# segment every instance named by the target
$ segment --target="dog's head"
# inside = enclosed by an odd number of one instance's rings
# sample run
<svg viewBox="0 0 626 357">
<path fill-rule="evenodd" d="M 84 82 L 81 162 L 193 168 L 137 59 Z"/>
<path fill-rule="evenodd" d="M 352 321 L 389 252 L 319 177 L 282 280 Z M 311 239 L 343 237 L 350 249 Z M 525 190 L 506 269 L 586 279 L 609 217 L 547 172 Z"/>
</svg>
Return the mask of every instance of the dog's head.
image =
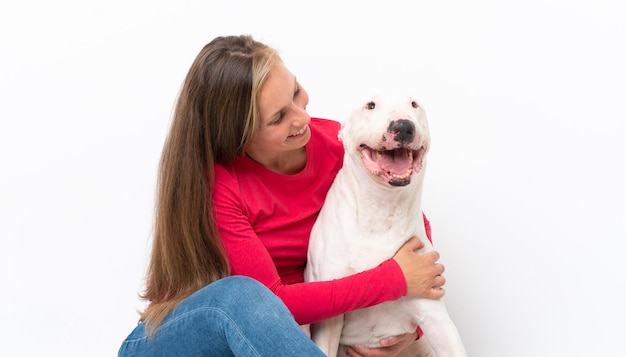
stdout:
<svg viewBox="0 0 626 357">
<path fill-rule="evenodd" d="M 343 124 L 339 137 L 342 142 L 347 153 L 356 159 L 360 158 L 362 165 L 372 175 L 393 186 L 405 186 L 410 184 L 412 177 L 422 171 L 430 144 L 430 136 L 425 112 L 414 97 L 408 96 L 377 95 L 372 97 L 352 112 L 350 116 Z"/>
</svg>

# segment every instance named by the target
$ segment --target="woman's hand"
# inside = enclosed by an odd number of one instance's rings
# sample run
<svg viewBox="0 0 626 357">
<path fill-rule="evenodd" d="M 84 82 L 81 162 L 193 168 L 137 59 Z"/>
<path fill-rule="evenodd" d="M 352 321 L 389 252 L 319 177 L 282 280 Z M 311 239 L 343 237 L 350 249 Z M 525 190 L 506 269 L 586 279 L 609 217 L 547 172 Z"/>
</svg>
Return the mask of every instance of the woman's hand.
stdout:
<svg viewBox="0 0 626 357">
<path fill-rule="evenodd" d="M 400 353 L 410 346 L 417 338 L 417 332 L 415 332 L 384 339 L 380 341 L 381 347 L 379 348 L 367 348 L 356 346 L 349 346 L 345 347 L 347 356 L 354 357 L 363 356 L 374 357 L 378 356 L 383 357 L 389 357 L 387 356 L 395 357 L 400 355 Z"/>
<path fill-rule="evenodd" d="M 444 296 L 445 291 L 442 287 L 445 283 L 445 279 L 442 275 L 445 269 L 443 265 L 436 262 L 440 257 L 438 252 L 434 251 L 421 255 L 413 252 L 425 246 L 421 240 L 414 236 L 400 248 L 393 258 L 399 265 L 404 275 L 407 286 L 407 296 L 435 299 L 439 299 Z"/>
</svg>

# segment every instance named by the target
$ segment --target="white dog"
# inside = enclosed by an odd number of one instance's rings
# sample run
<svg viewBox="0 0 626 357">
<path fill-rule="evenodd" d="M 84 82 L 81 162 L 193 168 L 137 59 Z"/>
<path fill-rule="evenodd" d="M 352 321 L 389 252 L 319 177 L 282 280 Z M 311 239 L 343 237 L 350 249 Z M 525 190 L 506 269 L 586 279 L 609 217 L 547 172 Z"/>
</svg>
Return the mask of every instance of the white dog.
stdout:
<svg viewBox="0 0 626 357">
<path fill-rule="evenodd" d="M 328 193 L 325 203 L 313 228 L 310 240 L 305 281 L 323 281 L 339 278 L 372 268 L 395 255 L 398 249 L 412 236 L 419 236 L 424 242 L 424 247 L 416 253 L 424 253 L 433 250 L 427 238 L 422 217 L 421 200 L 426 157 L 430 143 L 430 136 L 425 112 L 415 99 L 407 96 L 391 97 L 376 96 L 353 112 L 343 125 L 338 136 L 345 148 L 344 163 Z M 437 357 L 458 357 L 467 355 L 455 325 L 450 318 L 442 300 L 403 298 L 356 311 L 314 324 L 312 339 L 329 356 L 343 355 L 342 345 L 358 345 L 372 348 L 380 347 L 379 342 L 382 338 L 413 332 L 420 326 Z"/>
</svg>

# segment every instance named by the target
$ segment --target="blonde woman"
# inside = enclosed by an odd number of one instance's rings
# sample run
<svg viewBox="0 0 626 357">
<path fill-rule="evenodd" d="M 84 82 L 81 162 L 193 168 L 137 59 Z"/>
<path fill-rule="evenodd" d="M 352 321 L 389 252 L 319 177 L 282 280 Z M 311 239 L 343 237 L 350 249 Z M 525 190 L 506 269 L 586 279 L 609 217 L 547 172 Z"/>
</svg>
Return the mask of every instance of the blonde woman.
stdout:
<svg viewBox="0 0 626 357">
<path fill-rule="evenodd" d="M 167 355 L 176 351 L 164 348 L 193 348 L 194 354 L 185 349 L 175 355 L 229 355 L 225 349 L 236 355 L 315 355 L 307 341 L 303 342 L 294 326 L 312 323 L 353 310 L 408 296 L 439 299 L 444 293 L 443 265 L 437 263 L 438 253 L 434 252 L 421 256 L 411 253 L 422 245 L 417 238 L 405 237 L 408 241 L 393 257 L 376 268 L 346 278 L 325 282 L 304 283 L 303 278 L 309 234 L 329 188 L 342 163 L 343 149 L 337 138 L 339 122 L 310 117 L 306 110 L 308 95 L 274 49 L 247 36 L 219 36 L 205 46 L 192 64 L 180 92 L 168 138 L 164 146 L 159 173 L 155 233 L 144 298 L 152 303 L 142 314 L 140 324 L 124 343 L 122 349 L 135 344 L 125 355 L 140 355 L 138 351 Z M 244 335 L 249 344 L 259 343 L 267 348 L 255 352 L 235 351 L 232 345 L 222 348 L 223 340 L 233 341 L 232 332 L 215 326 L 221 322 L 214 317 L 183 322 L 190 311 L 213 309 L 228 300 L 241 309 L 236 312 L 259 328 Z M 392 356 L 414 349 L 417 332 L 381 341 L 381 348 L 371 350 L 351 345 L 346 352 L 352 356 Z M 264 310 L 281 310 L 262 290 L 272 291 L 291 313 L 287 319 L 291 327 L 284 331 L 266 318 Z M 276 340 L 277 336 L 289 335 L 286 344 L 300 350 L 297 354 L 283 345 L 260 343 Z M 266 287 L 248 290 L 230 282 L 244 279 L 246 286 L 259 282 Z M 226 286 L 212 296 L 211 288 L 224 282 Z M 190 330 L 194 336 L 205 334 L 205 339 L 189 341 Z M 271 305 L 260 309 L 250 308 L 257 302 Z M 167 336 L 178 341 L 175 347 L 168 345 Z M 224 337 L 222 341 L 213 337 L 217 329 Z"/>
</svg>

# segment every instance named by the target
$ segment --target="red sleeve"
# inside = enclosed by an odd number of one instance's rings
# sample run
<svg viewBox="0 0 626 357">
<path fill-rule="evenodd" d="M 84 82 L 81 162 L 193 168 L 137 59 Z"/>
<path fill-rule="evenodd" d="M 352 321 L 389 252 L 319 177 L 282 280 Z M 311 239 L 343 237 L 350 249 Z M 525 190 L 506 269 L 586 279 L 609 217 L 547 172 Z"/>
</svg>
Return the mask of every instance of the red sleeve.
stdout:
<svg viewBox="0 0 626 357">
<path fill-rule="evenodd" d="M 342 314 L 357 309 L 372 306 L 387 301 L 396 300 L 406 294 L 406 283 L 400 267 L 392 258 L 375 268 L 347 277 L 330 281 L 284 284 L 268 251 L 251 227 L 235 184 L 220 180 L 216 185 L 213 198 L 215 218 L 231 265 L 233 275 L 245 275 L 256 279 L 272 290 L 284 302 L 299 324 L 309 324 Z"/>
<path fill-rule="evenodd" d="M 430 223 L 425 214 L 423 213 L 422 215 L 423 217 L 425 228 L 426 233 L 427 237 L 431 243 L 432 245 L 432 236 Z"/>
<path fill-rule="evenodd" d="M 272 289 L 285 303 L 299 324 L 307 324 L 330 318 L 350 311 L 375 305 L 387 301 L 396 300 L 406 294 L 406 283 L 399 267 L 393 259 L 389 259 L 376 268 L 343 278 L 324 282 L 300 283 L 288 285 L 282 284 L 278 278 Z"/>
</svg>

